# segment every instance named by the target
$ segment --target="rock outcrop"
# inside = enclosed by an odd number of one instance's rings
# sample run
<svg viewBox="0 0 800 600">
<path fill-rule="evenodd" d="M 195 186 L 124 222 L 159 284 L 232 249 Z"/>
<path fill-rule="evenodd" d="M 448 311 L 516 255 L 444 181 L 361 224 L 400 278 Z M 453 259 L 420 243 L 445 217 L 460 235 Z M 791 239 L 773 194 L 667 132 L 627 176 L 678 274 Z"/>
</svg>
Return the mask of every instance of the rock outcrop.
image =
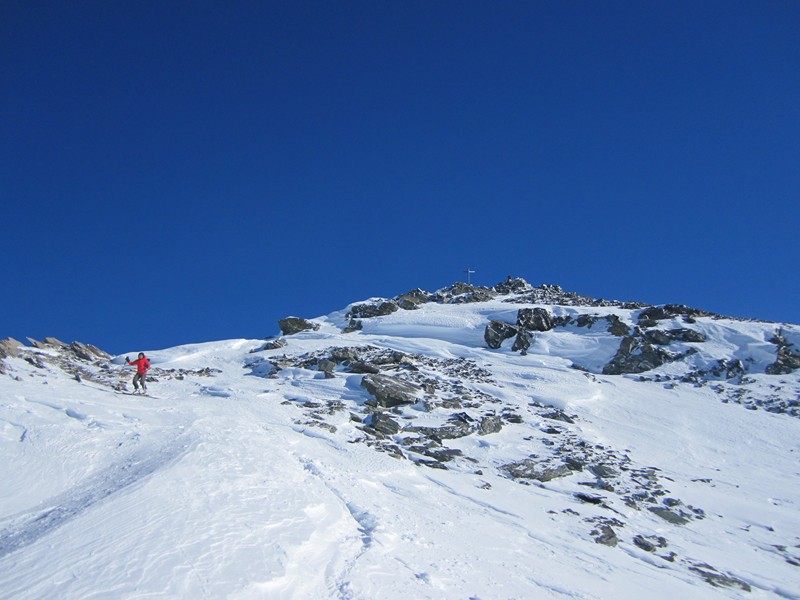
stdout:
<svg viewBox="0 0 800 600">
<path fill-rule="evenodd" d="M 300 332 L 310 330 L 315 331 L 319 329 L 319 325 L 303 318 L 295 317 L 291 316 L 280 320 L 278 323 L 283 335 L 293 335 Z"/>
<path fill-rule="evenodd" d="M 379 374 L 368 374 L 363 377 L 361 385 L 373 396 L 374 400 L 367 403 L 374 406 L 384 408 L 391 408 L 403 405 L 411 405 L 417 402 L 421 390 L 417 385 L 397 378 Z"/>
<path fill-rule="evenodd" d="M 765 373 L 775 375 L 792 373 L 796 369 L 800 368 L 800 355 L 792 350 L 792 344 L 785 338 L 781 329 L 779 329 L 774 336 L 769 341 L 777 346 L 777 354 L 776 361 L 766 367 Z"/>
<path fill-rule="evenodd" d="M 518 330 L 515 326 L 500 320 L 492 320 L 486 328 L 484 334 L 484 338 L 489 348 L 498 349 L 501 347 L 503 341 L 517 335 Z"/>
</svg>

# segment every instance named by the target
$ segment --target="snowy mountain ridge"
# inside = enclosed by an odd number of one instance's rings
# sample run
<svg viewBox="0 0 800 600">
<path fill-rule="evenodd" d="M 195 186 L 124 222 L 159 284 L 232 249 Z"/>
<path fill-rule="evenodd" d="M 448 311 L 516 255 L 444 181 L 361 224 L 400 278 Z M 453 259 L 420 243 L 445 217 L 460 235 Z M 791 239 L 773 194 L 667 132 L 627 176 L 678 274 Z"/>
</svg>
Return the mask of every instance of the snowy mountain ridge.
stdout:
<svg viewBox="0 0 800 600">
<path fill-rule="evenodd" d="M 511 278 L 490 289 L 459 283 L 432 293 L 421 291 L 358 302 L 324 317 L 282 319 L 280 338 L 213 342 L 152 351 L 151 397 L 126 396 L 132 371 L 94 346 L 48 339 L 28 347 L 8 339 L 0 345 L 0 473 L 8 484 L 0 498 L 0 598 L 88 597 L 373 598 L 650 598 L 763 597 L 800 598 L 800 532 L 798 466 L 800 415 L 800 326 L 731 319 L 683 306 L 599 300 Z"/>
</svg>

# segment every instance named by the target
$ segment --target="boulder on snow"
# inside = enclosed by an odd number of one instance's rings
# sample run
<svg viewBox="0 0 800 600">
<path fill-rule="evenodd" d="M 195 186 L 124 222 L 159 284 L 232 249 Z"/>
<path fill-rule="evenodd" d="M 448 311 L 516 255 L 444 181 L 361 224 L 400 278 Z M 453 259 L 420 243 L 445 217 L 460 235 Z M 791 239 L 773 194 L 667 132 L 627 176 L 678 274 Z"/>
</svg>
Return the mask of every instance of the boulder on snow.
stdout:
<svg viewBox="0 0 800 600">
<path fill-rule="evenodd" d="M 503 321 L 493 319 L 485 329 L 484 338 L 489 348 L 498 349 L 501 347 L 503 341 L 512 337 L 518 333 L 517 327 Z"/>
<path fill-rule="evenodd" d="M 487 416 L 482 418 L 478 427 L 478 435 L 487 435 L 501 431 L 503 426 L 502 419 L 498 416 Z"/>
<path fill-rule="evenodd" d="M 474 420 L 465 413 L 455 413 L 448 418 L 446 424 L 439 427 L 431 427 L 417 426 L 407 427 L 406 431 L 419 434 L 436 441 L 440 441 L 444 439 L 455 439 L 469 435 L 476 431 L 477 427 Z"/>
<path fill-rule="evenodd" d="M 536 308 L 523 308 L 518 311 L 516 324 L 518 328 L 534 331 L 544 332 L 553 329 L 555 325 L 551 314 L 543 308 L 538 307 Z"/>
<path fill-rule="evenodd" d="M 612 375 L 641 373 L 658 367 L 674 360 L 673 356 L 667 352 L 633 336 L 628 336 L 622 339 L 619 349 L 614 357 L 603 369 L 603 374 Z"/>
<path fill-rule="evenodd" d="M 396 435 L 400 430 L 400 426 L 398 422 L 384 413 L 373 413 L 366 424 L 375 431 L 385 435 Z"/>
<path fill-rule="evenodd" d="M 317 331 L 320 326 L 312 322 L 302 318 L 291 316 L 278 321 L 278 323 L 283 335 L 292 335 L 303 331 L 310 330 Z"/>
<path fill-rule="evenodd" d="M 416 403 L 421 388 L 412 383 L 389 376 L 377 374 L 368 374 L 363 377 L 361 385 L 375 398 L 371 405 L 376 405 L 385 408 L 391 408 L 403 405 L 410 405 Z"/>
<path fill-rule="evenodd" d="M 516 479 L 530 479 L 545 482 L 558 478 L 567 476 L 572 473 L 572 469 L 566 464 L 554 466 L 550 466 L 546 464 L 541 464 L 533 459 L 529 458 L 523 460 L 505 465 L 500 468 Z"/>
<path fill-rule="evenodd" d="M 520 351 L 522 355 L 526 355 L 528 350 L 532 344 L 534 339 L 534 333 L 525 329 L 520 329 L 512 347 L 512 351 Z"/>
</svg>

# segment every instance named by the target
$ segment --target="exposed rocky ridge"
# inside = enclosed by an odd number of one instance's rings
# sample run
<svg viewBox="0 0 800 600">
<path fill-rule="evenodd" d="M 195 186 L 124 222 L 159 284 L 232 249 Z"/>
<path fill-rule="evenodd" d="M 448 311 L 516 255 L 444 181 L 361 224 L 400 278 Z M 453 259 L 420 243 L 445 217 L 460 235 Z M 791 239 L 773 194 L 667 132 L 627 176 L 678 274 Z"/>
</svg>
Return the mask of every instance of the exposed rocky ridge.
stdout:
<svg viewBox="0 0 800 600">
<path fill-rule="evenodd" d="M 12 374 L 12 370 L 5 364 L 3 359 L 12 358 L 23 360 L 41 371 L 41 377 L 46 378 L 49 372 L 55 370 L 62 371 L 80 383 L 108 388 L 113 391 L 128 392 L 134 370 L 130 368 L 121 367 L 110 362 L 111 356 L 96 346 L 75 341 L 68 344 L 57 339 L 48 337 L 40 341 L 28 338 L 30 346 L 26 346 L 19 342 L 10 338 L 0 341 L 0 373 Z M 162 369 L 157 366 L 152 366 L 147 376 L 149 383 L 168 379 L 183 380 L 188 377 L 213 377 L 219 370 L 208 368 L 196 370 L 180 369 Z"/>
<path fill-rule="evenodd" d="M 489 288 L 458 283 L 432 293 L 417 289 L 390 299 L 380 299 L 351 306 L 347 314 L 349 324 L 344 331 L 350 332 L 362 329 L 362 320 L 389 315 L 399 310 L 414 310 L 427 303 L 451 304 L 481 302 L 498 299 L 503 302 L 521 304 L 541 304 L 565 307 L 618 308 L 629 311 L 639 311 L 635 324 L 626 324 L 616 315 L 599 315 L 591 313 L 557 317 L 545 308 L 537 307 L 519 309 L 515 324 L 496 319 L 488 321 L 484 334 L 485 342 L 490 349 L 500 349 L 506 340 L 514 338 L 512 349 L 526 355 L 536 339 L 536 333 L 572 325 L 591 328 L 599 321 L 605 321 L 608 333 L 622 338 L 617 354 L 598 372 L 609 375 L 639 374 L 654 370 L 663 365 L 682 360 L 696 353 L 696 348 L 670 349 L 673 343 L 699 344 L 706 341 L 705 335 L 691 327 L 700 318 L 743 320 L 725 317 L 707 311 L 678 304 L 651 306 L 643 303 L 598 299 L 566 291 L 555 285 L 532 286 L 523 279 L 510 277 Z M 787 374 L 800 367 L 800 355 L 792 349 L 791 344 L 777 333 L 775 339 L 776 348 L 776 361 L 764 371 L 768 374 Z M 674 323 L 679 318 L 684 326 L 663 328 L 664 321 Z M 701 378 L 704 373 L 694 370 Z M 576 368 L 587 369 L 576 363 Z M 750 368 L 744 364 L 744 372 Z"/>
<path fill-rule="evenodd" d="M 400 460 L 409 460 L 423 467 L 479 474 L 493 473 L 525 485 L 546 486 L 558 480 L 559 489 L 569 488 L 578 505 L 565 508 L 562 512 L 582 522 L 585 533 L 599 544 L 615 546 L 626 541 L 664 562 L 678 564 L 715 585 L 739 585 L 741 579 L 690 556 L 682 556 L 670 545 L 669 527 L 679 527 L 706 518 L 706 510 L 676 496 L 670 489 L 671 481 L 655 466 L 637 464 L 628 451 L 590 442 L 583 436 L 580 418 L 532 398 L 525 406 L 505 403 L 490 392 L 499 385 L 488 370 L 469 359 L 439 359 L 370 346 L 334 347 L 315 352 L 261 358 L 274 366 L 268 377 L 274 377 L 283 369 L 306 369 L 310 378 L 322 371 L 333 378 L 359 377 L 366 399 L 335 399 L 324 401 L 286 400 L 299 409 L 296 425 L 336 432 L 337 415 L 345 413 L 363 434 L 350 442 L 365 444 Z M 489 461 L 472 453 L 466 440 L 483 438 L 500 431 L 518 433 L 523 451 L 515 461 Z M 663 524 L 664 535 L 654 535 L 650 529 L 642 529 L 643 518 L 628 519 L 628 509 L 649 514 Z M 708 485 L 715 485 L 711 479 L 702 479 Z"/>
</svg>

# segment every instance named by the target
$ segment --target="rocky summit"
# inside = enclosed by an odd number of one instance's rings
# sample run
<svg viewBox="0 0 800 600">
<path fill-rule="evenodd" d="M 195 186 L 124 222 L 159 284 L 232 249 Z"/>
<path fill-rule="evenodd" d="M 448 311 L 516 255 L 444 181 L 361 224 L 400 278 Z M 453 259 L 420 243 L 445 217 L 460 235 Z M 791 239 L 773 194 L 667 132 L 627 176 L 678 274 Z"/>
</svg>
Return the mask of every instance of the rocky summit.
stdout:
<svg viewBox="0 0 800 600">
<path fill-rule="evenodd" d="M 504 578 L 510 597 L 535 597 L 546 588 L 581 597 L 611 597 L 613 590 L 658 587 L 653 596 L 762 593 L 766 597 L 799 597 L 800 541 L 795 476 L 800 409 L 800 327 L 728 317 L 677 304 L 651 305 L 589 297 L 511 277 L 490 288 L 459 283 L 433 292 L 416 289 L 392 298 L 362 300 L 325 317 L 281 319 L 279 338 L 232 341 L 154 351 L 150 385 L 160 420 L 148 425 L 151 416 L 91 418 L 91 401 L 104 402 L 103 390 L 118 395 L 131 389 L 121 361 L 90 345 L 57 341 L 0 342 L 0 365 L 7 450 L 44 440 L 43 416 L 25 417 L 33 398 L 88 426 L 81 444 L 90 447 L 99 427 L 107 444 L 116 439 L 143 465 L 148 461 L 137 453 L 147 435 L 160 439 L 165 427 L 179 427 L 187 448 L 205 449 L 220 442 L 267 453 L 280 463 L 274 483 L 269 469 L 247 465 L 197 481 L 213 495 L 221 484 L 227 503 L 243 512 L 239 495 L 297 477 L 294 464 L 321 489 L 317 492 L 273 488 L 273 497 L 286 501 L 261 515 L 288 540 L 279 550 L 293 556 L 294 528 L 315 514 L 319 528 L 342 509 L 352 524 L 317 532 L 320 548 L 355 546 L 343 567 L 332 555 L 314 568 L 338 574 L 307 589 L 333 597 L 477 597 Z M 35 507 L 1 515 L 0 560 L 9 560 L 59 528 L 39 526 Z M 565 555 L 547 586 L 496 565 L 480 575 L 494 551 L 505 566 L 524 556 L 528 567 Z M 378 590 L 368 575 L 374 566 L 399 563 L 415 565 L 412 585 L 400 575 Z M 470 519 L 457 528 L 440 524 L 458 513 L 440 512 L 426 500 L 440 493 Z M 70 507 L 94 491 L 71 492 L 35 491 L 35 497 L 54 498 Z M 46 451 L 17 455 L 17 470 L 47 467 Z M 232 472 L 256 468 L 246 487 L 233 493 Z M 573 577 L 587 559 L 602 564 L 604 575 Z M 120 496 L 125 485 L 103 482 L 109 498 Z M 25 489 L 13 489 L 17 511 L 26 506 Z M 446 561 L 452 582 L 434 586 Z M 146 589 L 169 584 L 173 575 L 164 573 Z M 225 577 L 236 582 L 242 574 L 232 567 Z M 316 497 L 307 506 L 297 493 Z M 432 554 L 419 545 L 430 538 Z M 46 386 L 59 393 L 47 400 Z"/>
</svg>

